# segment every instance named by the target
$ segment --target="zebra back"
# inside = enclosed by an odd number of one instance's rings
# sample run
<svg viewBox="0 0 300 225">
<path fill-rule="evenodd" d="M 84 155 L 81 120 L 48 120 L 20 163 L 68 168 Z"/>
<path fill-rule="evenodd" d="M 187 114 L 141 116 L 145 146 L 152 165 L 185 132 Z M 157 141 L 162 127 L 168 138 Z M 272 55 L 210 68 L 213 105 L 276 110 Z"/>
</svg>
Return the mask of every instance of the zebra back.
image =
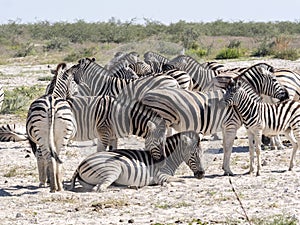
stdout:
<svg viewBox="0 0 300 225">
<path fill-rule="evenodd" d="M 148 77 L 143 77 L 136 80 L 130 83 L 123 88 L 116 98 L 116 99 L 120 104 L 124 104 L 126 105 L 131 104 L 133 100 L 137 100 L 141 99 L 146 92 L 153 89 L 166 87 L 179 88 L 178 82 L 173 78 L 170 76 L 146 76 Z"/>
<path fill-rule="evenodd" d="M 197 91 L 201 91 L 211 82 L 213 78 L 219 74 L 220 72 L 216 70 L 211 70 L 203 68 L 203 66 L 193 58 L 189 56 L 181 55 L 180 55 L 169 61 L 171 62 L 167 63 L 171 65 L 172 65 L 180 70 L 186 71 L 191 77 L 193 84 L 192 90 Z"/>
<path fill-rule="evenodd" d="M 144 54 L 144 59 L 145 63 L 146 61 L 159 62 L 161 65 L 165 64 L 169 62 L 169 59 L 160 54 L 150 51 L 149 51 Z"/>
<path fill-rule="evenodd" d="M 300 101 L 300 74 L 295 71 L 294 71 L 287 69 L 276 69 L 274 73 L 274 76 L 275 74 L 277 80 L 286 88 L 289 94 L 290 98 L 291 99 Z"/>
</svg>

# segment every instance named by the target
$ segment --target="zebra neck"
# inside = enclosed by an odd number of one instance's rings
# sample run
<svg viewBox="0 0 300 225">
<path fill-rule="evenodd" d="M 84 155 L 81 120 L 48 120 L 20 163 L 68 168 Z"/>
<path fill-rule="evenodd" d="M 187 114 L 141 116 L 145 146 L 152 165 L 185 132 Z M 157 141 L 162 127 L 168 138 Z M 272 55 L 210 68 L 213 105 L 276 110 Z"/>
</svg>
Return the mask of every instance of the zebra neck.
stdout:
<svg viewBox="0 0 300 225">
<path fill-rule="evenodd" d="M 256 123 L 260 118 L 258 115 L 261 110 L 261 104 L 249 96 L 245 95 L 243 95 L 239 98 L 238 103 L 237 105 L 236 103 L 236 109 L 237 107 L 238 111 L 242 118 L 244 123 L 247 128 L 252 125 Z"/>
<path fill-rule="evenodd" d="M 166 145 L 166 150 L 165 148 L 166 154 L 166 163 L 161 169 L 162 172 L 173 176 L 174 175 L 177 168 L 181 165 L 184 160 L 182 155 L 179 148 L 178 150 L 176 146 L 174 151 L 172 148 L 168 148 L 168 145 Z"/>
</svg>

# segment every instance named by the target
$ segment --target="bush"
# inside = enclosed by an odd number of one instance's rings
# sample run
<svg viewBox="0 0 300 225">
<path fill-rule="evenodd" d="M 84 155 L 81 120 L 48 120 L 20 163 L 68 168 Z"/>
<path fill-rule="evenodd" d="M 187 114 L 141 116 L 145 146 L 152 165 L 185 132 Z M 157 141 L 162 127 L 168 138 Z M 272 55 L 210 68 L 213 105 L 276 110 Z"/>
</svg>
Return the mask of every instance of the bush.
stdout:
<svg viewBox="0 0 300 225">
<path fill-rule="evenodd" d="M 225 48 L 221 50 L 220 51 L 216 56 L 215 58 L 218 59 L 234 59 L 244 56 L 244 52 L 241 49 L 237 48 Z"/>
<path fill-rule="evenodd" d="M 186 52 L 186 54 L 191 56 L 194 57 L 192 56 L 196 56 L 200 58 L 201 58 L 205 56 L 207 56 L 207 50 L 199 48 L 197 49 L 188 49 Z"/>
<path fill-rule="evenodd" d="M 274 57 L 276 58 L 288 60 L 297 60 L 299 57 L 298 51 L 295 49 L 285 49 L 287 50 L 279 51 L 275 51 L 274 53 Z"/>
<path fill-rule="evenodd" d="M 4 114 L 17 114 L 15 113 L 22 114 L 26 114 L 28 110 L 29 106 L 33 100 L 43 95 L 45 91 L 45 89 L 39 86 L 35 85 L 36 86 L 26 87 L 24 86 L 18 87 L 10 91 L 6 90 L 5 89 L 4 96 L 4 100 L 1 113 Z"/>
<path fill-rule="evenodd" d="M 55 38 L 51 39 L 51 40 L 47 42 L 45 46 L 43 46 L 43 50 L 46 52 L 53 50 L 55 50 L 62 51 L 65 47 L 69 46 L 68 45 L 67 41 L 65 41 L 61 39 L 57 38 Z"/>
<path fill-rule="evenodd" d="M 84 48 L 78 52 L 72 52 L 66 56 L 63 60 L 69 62 L 73 62 L 78 60 L 79 59 L 86 57 L 91 57 L 96 54 L 95 49 L 96 48 Z"/>
<path fill-rule="evenodd" d="M 26 44 L 21 44 L 21 45 L 17 47 L 17 51 L 14 55 L 14 57 L 25 57 L 29 55 L 33 55 L 34 53 L 34 45 L 32 43 L 28 43 Z"/>
</svg>

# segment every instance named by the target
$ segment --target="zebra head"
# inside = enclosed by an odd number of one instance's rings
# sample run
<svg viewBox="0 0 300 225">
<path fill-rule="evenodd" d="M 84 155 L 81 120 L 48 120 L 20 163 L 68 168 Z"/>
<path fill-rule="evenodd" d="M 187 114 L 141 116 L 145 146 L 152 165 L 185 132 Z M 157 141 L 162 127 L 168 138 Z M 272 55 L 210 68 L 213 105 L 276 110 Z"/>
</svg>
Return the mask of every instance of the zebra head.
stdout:
<svg viewBox="0 0 300 225">
<path fill-rule="evenodd" d="M 240 100 L 240 96 L 239 94 L 241 90 L 244 90 L 240 87 L 242 87 L 242 82 L 238 80 L 236 82 L 236 79 L 231 79 L 228 85 L 227 86 L 226 91 L 224 95 L 223 101 L 225 102 L 226 106 L 232 106 L 238 104 L 238 103 Z"/>
<path fill-rule="evenodd" d="M 273 67 L 266 63 L 257 63 L 242 72 L 241 77 L 251 84 L 254 89 L 257 93 L 262 94 L 276 98 L 280 100 L 281 101 L 288 99 L 289 97 L 288 93 L 285 87 L 279 83 L 279 82 L 273 74 L 274 72 L 274 67 Z"/>
<path fill-rule="evenodd" d="M 95 62 L 95 58 L 89 59 L 91 58 L 82 58 L 84 59 L 80 59 L 77 64 L 73 66 L 73 70 L 72 72 L 74 77 L 74 81 L 78 84 L 81 84 L 79 83 L 83 82 L 82 78 L 85 72 L 90 65 Z"/>
<path fill-rule="evenodd" d="M 165 121 L 161 118 L 157 118 L 152 121 L 148 120 L 147 124 L 148 130 L 147 134 L 145 138 L 145 148 L 150 151 L 150 153 L 153 158 L 156 162 L 162 162 L 165 158 L 165 151 L 166 135 L 165 137 L 166 129 L 166 125 Z"/>
<path fill-rule="evenodd" d="M 200 138 L 197 132 L 193 131 L 185 131 L 187 132 L 183 132 L 179 133 L 181 142 L 180 145 L 180 150 L 182 155 L 185 162 L 193 172 L 195 177 L 199 179 L 203 178 L 205 173 L 203 161 L 203 152 L 200 143 Z"/>
<path fill-rule="evenodd" d="M 67 65 L 65 63 L 61 63 L 57 66 L 56 70 L 51 70 L 51 71 L 54 75 L 50 83 L 47 87 L 46 90 L 46 94 L 51 94 L 58 97 L 64 98 L 68 98 L 77 93 L 77 86 L 74 82 L 73 77 L 71 71 L 70 73 L 71 69 L 67 69 Z"/>
</svg>

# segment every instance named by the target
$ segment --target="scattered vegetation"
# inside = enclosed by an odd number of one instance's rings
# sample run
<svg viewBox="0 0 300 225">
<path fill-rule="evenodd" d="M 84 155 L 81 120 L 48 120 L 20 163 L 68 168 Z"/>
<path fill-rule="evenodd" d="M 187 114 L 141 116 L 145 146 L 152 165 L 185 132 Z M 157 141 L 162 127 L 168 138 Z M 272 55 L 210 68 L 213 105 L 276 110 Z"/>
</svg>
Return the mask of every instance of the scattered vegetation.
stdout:
<svg viewBox="0 0 300 225">
<path fill-rule="evenodd" d="M 21 117 L 25 117 L 28 111 L 29 106 L 33 100 L 40 96 L 44 94 L 46 88 L 35 85 L 30 87 L 23 86 L 15 88 L 12 90 L 5 90 L 4 94 L 5 96 L 2 108 L 1 114 L 17 114 L 21 116 Z"/>
<path fill-rule="evenodd" d="M 101 202 L 94 202 L 90 205 L 92 206 L 94 211 L 100 211 L 105 208 L 119 208 L 124 206 L 128 206 L 129 204 L 126 200 L 122 199 L 108 199 L 108 200 Z"/>
</svg>

